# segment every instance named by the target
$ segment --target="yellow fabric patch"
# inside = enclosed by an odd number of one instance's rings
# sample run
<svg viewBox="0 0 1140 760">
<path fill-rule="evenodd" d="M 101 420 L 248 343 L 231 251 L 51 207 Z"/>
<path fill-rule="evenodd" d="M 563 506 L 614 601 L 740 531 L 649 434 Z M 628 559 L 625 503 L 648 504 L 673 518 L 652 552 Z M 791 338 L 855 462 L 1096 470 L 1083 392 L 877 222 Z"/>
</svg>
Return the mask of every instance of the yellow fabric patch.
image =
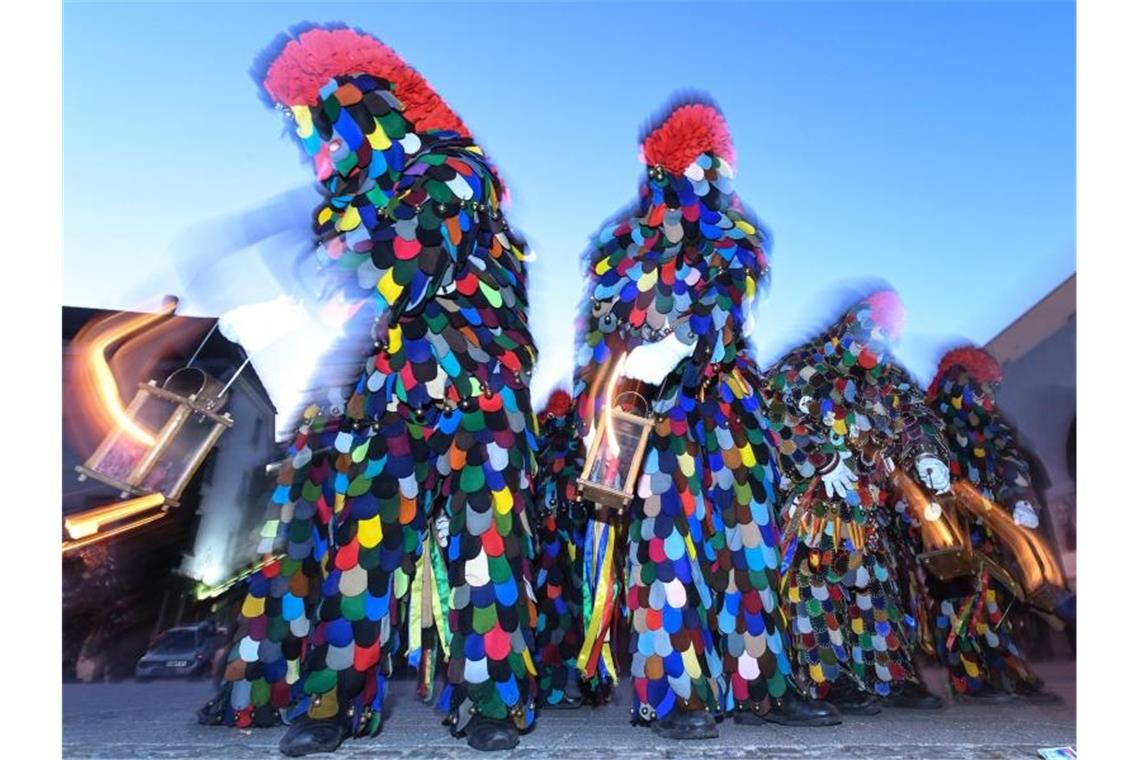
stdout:
<svg viewBox="0 0 1140 760">
<path fill-rule="evenodd" d="M 292 113 L 297 126 L 296 130 L 299 137 L 303 139 L 311 135 L 313 131 L 312 115 L 308 106 L 302 105 L 289 107 Z"/>
<path fill-rule="evenodd" d="M 242 616 L 249 618 L 254 618 L 263 615 L 265 610 L 265 597 L 255 597 L 251 595 L 247 595 L 243 603 L 241 611 Z"/>
<path fill-rule="evenodd" d="M 398 353 L 402 345 L 402 330 L 398 323 L 388 329 L 388 354 L 394 354 Z"/>
<path fill-rule="evenodd" d="M 370 146 L 375 150 L 383 151 L 388 149 L 391 145 L 391 141 L 381 125 L 377 122 L 375 130 L 367 135 Z"/>
<path fill-rule="evenodd" d="M 394 305 L 403 291 L 403 287 L 395 282 L 393 270 L 390 269 L 386 271 L 377 284 L 377 288 L 380 294 L 389 306 Z"/>
<path fill-rule="evenodd" d="M 336 222 L 335 228 L 340 231 L 349 231 L 361 225 L 361 219 L 356 206 L 348 205 Z"/>
<path fill-rule="evenodd" d="M 508 488 L 501 489 L 492 491 L 493 502 L 497 512 L 504 515 L 512 511 L 513 505 L 513 496 Z"/>
<path fill-rule="evenodd" d="M 686 674 L 691 678 L 695 680 L 699 679 L 703 673 L 697 656 L 694 648 L 691 644 L 682 654 L 683 662 Z"/>
<path fill-rule="evenodd" d="M 735 222 L 735 226 L 743 231 L 749 235 L 754 235 L 756 231 L 755 227 L 743 219 L 739 219 Z"/>
<path fill-rule="evenodd" d="M 378 514 L 371 517 L 360 520 L 357 527 L 357 536 L 359 545 L 364 548 L 373 548 L 379 544 L 383 536 L 382 526 Z"/>
<path fill-rule="evenodd" d="M 750 469 L 756 465 L 757 461 L 753 450 L 751 444 L 747 443 L 740 449 L 741 461 L 745 467 Z"/>
<path fill-rule="evenodd" d="M 859 618 L 852 618 L 850 622 L 851 626 L 852 633 L 857 635 L 861 635 L 864 631 L 863 619 Z"/>
</svg>

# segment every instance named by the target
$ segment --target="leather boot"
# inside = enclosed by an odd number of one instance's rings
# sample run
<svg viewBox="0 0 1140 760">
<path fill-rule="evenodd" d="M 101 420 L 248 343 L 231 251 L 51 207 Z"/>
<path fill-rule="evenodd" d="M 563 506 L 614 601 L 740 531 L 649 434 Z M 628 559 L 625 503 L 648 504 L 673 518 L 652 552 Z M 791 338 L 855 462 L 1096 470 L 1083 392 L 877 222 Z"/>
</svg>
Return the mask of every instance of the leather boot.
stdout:
<svg viewBox="0 0 1140 760">
<path fill-rule="evenodd" d="M 508 719 L 498 720 L 476 714 L 464 729 L 468 745 L 474 749 L 481 751 L 495 751 L 508 750 L 517 746 L 519 742 L 519 732 L 513 721 Z"/>
<path fill-rule="evenodd" d="M 848 673 L 842 673 L 837 681 L 831 685 L 826 697 L 827 703 L 832 704 L 841 714 L 860 715 L 875 715 L 882 711 L 882 702 L 877 696 L 865 690 Z"/>
<path fill-rule="evenodd" d="M 996 704 L 1007 703 L 1012 701 L 1012 696 L 1006 692 L 997 690 L 987 684 L 976 690 L 954 694 L 956 699 L 963 702 L 972 702 Z"/>
<path fill-rule="evenodd" d="M 719 735 L 714 716 L 706 710 L 687 710 L 675 709 L 664 718 L 654 722 L 652 727 L 655 732 L 662 737 L 681 740 L 715 738 Z"/>
<path fill-rule="evenodd" d="M 942 708 L 943 704 L 942 699 L 931 693 L 924 685 L 911 681 L 907 681 L 900 684 L 893 684 L 889 694 L 883 700 L 885 706 L 891 708 L 921 709 L 925 710 Z"/>
<path fill-rule="evenodd" d="M 280 753 L 290 757 L 295 757 L 318 753 L 333 752 L 338 748 L 348 733 L 341 718 L 333 718 L 316 720 L 306 717 L 289 728 L 281 740 L 279 746 Z"/>
<path fill-rule="evenodd" d="M 750 710 L 737 711 L 734 716 L 734 723 L 745 725 L 759 725 L 766 722 L 780 725 L 798 727 L 813 727 L 837 725 L 843 721 L 835 707 L 827 703 L 802 697 L 794 688 L 789 687 L 781 698 L 770 698 L 771 709 L 761 716 Z"/>
</svg>

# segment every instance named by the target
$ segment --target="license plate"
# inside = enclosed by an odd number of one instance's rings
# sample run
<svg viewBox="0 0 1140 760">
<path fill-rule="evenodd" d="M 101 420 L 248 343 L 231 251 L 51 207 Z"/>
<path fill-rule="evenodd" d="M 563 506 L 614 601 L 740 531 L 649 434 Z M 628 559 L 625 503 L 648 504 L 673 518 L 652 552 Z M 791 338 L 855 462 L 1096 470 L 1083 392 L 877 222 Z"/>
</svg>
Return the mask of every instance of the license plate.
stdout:
<svg viewBox="0 0 1140 760">
<path fill-rule="evenodd" d="M 174 660 L 167 662 L 168 667 L 185 667 L 190 663 L 186 660 Z"/>
</svg>

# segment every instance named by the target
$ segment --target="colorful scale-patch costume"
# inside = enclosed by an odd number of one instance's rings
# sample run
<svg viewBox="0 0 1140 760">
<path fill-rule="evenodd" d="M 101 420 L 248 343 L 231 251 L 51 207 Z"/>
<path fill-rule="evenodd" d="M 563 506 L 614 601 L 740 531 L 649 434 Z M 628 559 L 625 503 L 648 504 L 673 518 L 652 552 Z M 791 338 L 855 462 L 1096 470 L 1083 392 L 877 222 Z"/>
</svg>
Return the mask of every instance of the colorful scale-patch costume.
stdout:
<svg viewBox="0 0 1140 760">
<path fill-rule="evenodd" d="M 888 503 L 891 466 L 909 470 L 920 453 L 945 457 L 940 423 L 924 405 L 921 392 L 889 357 L 889 343 L 901 327 L 901 305 L 893 291 L 879 291 L 850 309 L 833 329 L 788 353 L 766 373 L 764 394 L 784 480 L 789 510 L 780 519 L 793 525 L 786 529 L 785 562 L 789 562 L 784 598 L 794 642 L 798 677 L 823 698 L 846 670 L 865 689 L 881 695 L 889 694 L 892 683 L 917 682 L 897 584 L 894 549 L 903 533 Z M 857 477 L 857 484 L 843 496 L 828 496 L 819 475 L 842 460 Z"/>
<path fill-rule="evenodd" d="M 583 642 L 583 557 L 587 506 L 577 499 L 577 475 L 581 466 L 581 442 L 575 429 L 572 400 L 566 390 L 558 389 L 553 392 L 539 418 L 540 430 L 536 503 L 538 512 L 537 543 L 534 584 L 538 605 L 538 618 L 536 628 L 536 664 L 539 670 L 540 705 L 551 707 L 576 707 L 580 684 L 577 661 Z"/>
<path fill-rule="evenodd" d="M 375 38 L 352 30 L 312 28 L 279 47 L 264 75 L 264 90 L 289 119 L 327 194 L 313 222 L 327 266 L 351 273 L 349 286 L 374 293 L 376 341 L 341 415 L 311 408 L 281 473 L 274 503 L 279 511 L 267 527 L 263 549 L 285 554 L 251 580 L 239 639 L 226 668 L 225 721 L 245 725 L 256 715 L 294 703 L 312 718 L 341 718 L 354 736 L 377 733 L 390 654 L 405 646 L 412 662 L 433 657 L 420 649 L 423 620 L 434 620 L 447 665 L 446 701 L 457 731 L 475 714 L 528 726 L 533 719 L 533 593 L 528 584 L 531 540 L 528 523 L 537 432 L 527 384 L 536 355 L 527 323 L 524 243 L 508 227 L 500 209 L 503 190 L 496 174 L 462 123 L 418 74 Z"/>
<path fill-rule="evenodd" d="M 644 138 L 641 151 L 648 168 L 635 209 L 602 228 L 587 259 L 587 294 L 580 317 L 574 389 L 583 434 L 602 409 L 607 382 L 623 354 L 640 344 L 655 343 L 672 334 L 695 350 L 666 377 L 654 404 L 655 420 L 629 515 L 625 599 L 630 628 L 635 717 L 643 721 L 662 720 L 674 710 L 769 710 L 769 698 L 785 693 L 790 666 L 777 595 L 777 533 L 774 514 L 775 472 L 765 437 L 765 423 L 753 390 L 760 379 L 742 330 L 749 303 L 768 272 L 763 232 L 733 192 L 733 148 L 722 116 L 713 106 L 694 101 L 675 108 Z M 596 604 L 588 618 L 604 611 Z"/>
<path fill-rule="evenodd" d="M 1030 466 L 1018 446 L 1016 437 L 995 406 L 996 388 L 1002 377 L 1000 365 L 984 350 L 969 347 L 952 350 L 943 357 L 927 393 L 928 403 L 944 422 L 951 456 L 949 461 L 952 478 L 970 481 L 983 496 L 1011 512 L 1018 501 L 1037 502 L 1030 477 Z M 927 580 L 934 607 L 931 617 L 934 641 L 940 661 L 947 666 L 952 689 L 960 694 L 976 694 L 988 688 L 1022 693 L 1039 691 L 1042 685 L 1011 640 L 1008 624 L 1004 623 L 1011 595 L 983 569 L 977 575 L 942 583 L 930 575 Z M 981 521 L 970 521 L 972 549 L 1001 565 L 1009 563 L 998 540 Z"/>
</svg>

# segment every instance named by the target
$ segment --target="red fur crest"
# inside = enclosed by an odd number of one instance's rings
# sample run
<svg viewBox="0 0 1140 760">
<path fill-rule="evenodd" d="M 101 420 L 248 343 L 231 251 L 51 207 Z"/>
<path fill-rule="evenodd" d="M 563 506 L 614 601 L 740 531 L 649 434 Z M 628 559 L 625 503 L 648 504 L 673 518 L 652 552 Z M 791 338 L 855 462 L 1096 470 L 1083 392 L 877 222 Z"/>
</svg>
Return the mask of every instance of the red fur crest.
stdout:
<svg viewBox="0 0 1140 760">
<path fill-rule="evenodd" d="M 274 100 L 284 105 L 317 105 L 320 99 L 319 90 L 334 77 L 365 74 L 384 79 L 392 85 L 393 92 L 404 106 L 404 114 L 420 132 L 436 129 L 454 131 L 465 137 L 471 136 L 460 118 L 454 113 L 416 70 L 409 66 L 390 48 L 374 37 L 348 29 L 327 29 L 315 28 L 304 32 L 288 42 L 270 66 L 264 81 L 264 87 Z"/>
<path fill-rule="evenodd" d="M 983 349 L 971 346 L 963 346 L 952 350 L 946 353 L 941 360 L 927 391 L 927 401 L 932 400 L 937 394 L 941 383 L 946 373 L 955 366 L 960 366 L 974 379 L 979 382 L 1000 382 L 1003 376 L 1002 368 L 995 358 Z"/>
<path fill-rule="evenodd" d="M 734 165 L 735 159 L 734 148 L 726 122 L 722 114 L 713 106 L 700 103 L 690 103 L 677 108 L 657 127 L 648 134 L 641 144 L 642 154 L 647 166 L 662 165 L 672 174 L 681 174 L 701 153 L 710 152 Z"/>
</svg>

